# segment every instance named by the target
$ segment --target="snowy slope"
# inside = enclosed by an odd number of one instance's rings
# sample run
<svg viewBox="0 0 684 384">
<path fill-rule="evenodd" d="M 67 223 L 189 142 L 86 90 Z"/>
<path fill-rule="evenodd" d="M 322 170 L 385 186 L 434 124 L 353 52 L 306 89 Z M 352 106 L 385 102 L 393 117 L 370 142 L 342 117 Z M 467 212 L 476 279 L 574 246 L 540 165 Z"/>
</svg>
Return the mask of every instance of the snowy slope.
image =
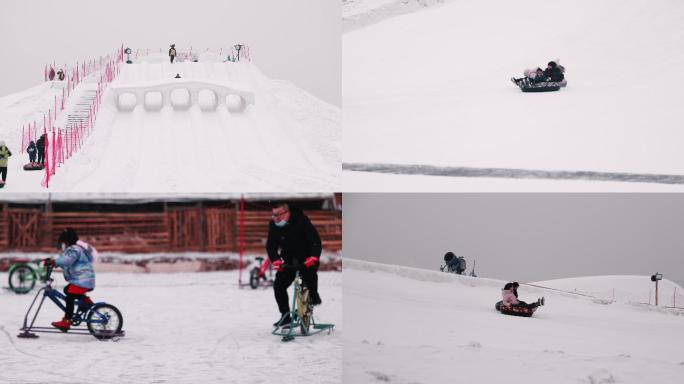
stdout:
<svg viewBox="0 0 684 384">
<path fill-rule="evenodd" d="M 335 322 L 337 330 L 330 335 L 322 334 L 285 343 L 270 333 L 278 312 L 271 290 L 237 289 L 237 272 L 222 273 L 132 274 L 100 273 L 93 298 L 112 302 L 123 312 L 126 336 L 117 342 L 100 342 L 90 336 L 45 334 L 35 341 L 15 338 L 32 295 L 18 295 L 0 289 L 0 382 L 9 384 L 42 383 L 186 383 L 237 383 L 308 382 L 314 376 L 319 383 L 339 383 L 341 379 L 342 357 L 342 310 L 341 273 L 320 273 L 321 295 L 325 303 L 315 309 L 321 322 Z M 46 310 L 37 320 L 44 324 L 59 318 L 54 306 L 46 304 Z M 8 274 L 0 272 L 0 285 L 5 286 Z"/>
<path fill-rule="evenodd" d="M 679 342 L 684 334 L 684 312 L 619 302 L 611 304 L 577 295 L 524 286 L 519 291 L 522 299 L 532 300 L 544 295 L 548 303 L 531 318 L 520 318 L 502 315 L 494 310 L 494 303 L 500 299 L 500 290 L 505 282 L 491 279 L 468 277 L 410 268 L 363 262 L 346 258 L 344 277 L 345 355 L 343 376 L 345 382 L 368 383 L 383 381 L 398 383 L 451 383 L 458 382 L 481 383 L 641 383 L 646 382 L 679 383 L 684 373 L 684 346 Z"/>
<path fill-rule="evenodd" d="M 462 0 L 387 19 L 343 34 L 344 163 L 423 164 L 460 167 L 641 173 L 684 175 L 684 160 L 680 146 L 684 118 L 678 93 L 684 85 L 684 72 L 679 70 L 684 63 L 684 3 L 666 1 L 608 0 L 598 4 L 587 0 L 545 3 L 541 10 L 538 2 L 524 0 L 519 2 Z M 521 77 L 523 69 L 541 65 L 556 57 L 567 69 L 568 87 L 556 93 L 524 94 L 508 80 L 513 76 Z M 365 180 L 355 180 L 351 174 L 344 187 L 364 189 Z M 622 183 L 608 183 L 615 189 L 622 189 Z M 551 12 L 564 17 L 540 17 Z"/>
<path fill-rule="evenodd" d="M 146 86 L 170 79 L 179 72 L 185 81 L 195 80 L 247 90 L 255 94 L 255 105 L 248 107 L 244 114 L 232 114 L 222 105 L 215 111 L 203 111 L 196 105 L 187 110 L 174 110 L 170 105 L 159 111 L 147 111 L 140 105 L 130 112 L 119 111 L 116 107 L 117 100 L 112 91 L 108 89 L 92 135 L 79 153 L 59 168 L 50 185 L 51 191 L 100 192 L 168 192 L 293 191 L 339 191 L 341 133 L 339 108 L 327 104 L 287 82 L 267 79 L 254 65 L 247 63 L 223 63 L 205 54 L 198 63 L 186 62 L 171 64 L 153 55 L 137 63 L 123 66 L 120 76 L 112 83 L 111 87 Z M 7 191 L 22 192 L 40 190 L 40 173 L 21 172 L 21 166 L 29 160 L 26 155 L 20 156 L 20 130 L 27 117 L 41 114 L 46 107 L 42 101 L 54 97 L 52 89 L 43 86 L 0 99 L 0 136 L 6 139 L 15 155 L 10 162 Z"/>
</svg>

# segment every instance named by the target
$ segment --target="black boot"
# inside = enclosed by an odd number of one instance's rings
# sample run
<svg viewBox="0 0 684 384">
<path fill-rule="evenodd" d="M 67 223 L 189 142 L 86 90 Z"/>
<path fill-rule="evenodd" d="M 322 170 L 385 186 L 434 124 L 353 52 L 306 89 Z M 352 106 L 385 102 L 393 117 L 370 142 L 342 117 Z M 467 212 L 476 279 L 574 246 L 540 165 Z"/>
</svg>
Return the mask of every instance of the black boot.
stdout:
<svg viewBox="0 0 684 384">
<path fill-rule="evenodd" d="M 289 312 L 285 314 L 282 314 L 280 318 L 273 324 L 273 326 L 278 327 L 289 327 L 289 325 L 292 321 L 291 317 Z"/>
<path fill-rule="evenodd" d="M 322 301 L 318 292 L 311 292 L 310 295 L 311 304 L 314 306 L 320 305 L 322 302 Z"/>
</svg>

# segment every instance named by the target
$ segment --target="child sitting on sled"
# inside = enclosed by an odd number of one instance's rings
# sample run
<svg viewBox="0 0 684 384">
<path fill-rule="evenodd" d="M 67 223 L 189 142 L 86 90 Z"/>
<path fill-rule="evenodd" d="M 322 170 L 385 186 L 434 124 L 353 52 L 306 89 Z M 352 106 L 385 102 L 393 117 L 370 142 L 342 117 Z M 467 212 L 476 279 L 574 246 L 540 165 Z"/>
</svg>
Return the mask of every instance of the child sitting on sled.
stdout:
<svg viewBox="0 0 684 384">
<path fill-rule="evenodd" d="M 58 241 L 63 251 L 62 254 L 52 261 L 52 265 L 63 268 L 64 279 L 69 283 L 64 289 L 66 296 L 66 306 L 64 318 L 60 321 L 51 323 L 53 326 L 63 331 L 68 331 L 71 325 L 71 320 L 74 313 L 75 300 L 80 299 L 79 312 L 87 309 L 94 304 L 86 293 L 93 290 L 95 286 L 95 274 L 93 266 L 94 256 L 95 250 L 87 244 L 79 240 L 75 231 L 71 228 L 66 228 L 61 234 Z"/>
<path fill-rule="evenodd" d="M 544 305 L 544 297 L 539 298 L 535 303 L 528 303 L 518 300 L 517 288 L 520 286 L 517 282 L 510 283 L 510 282 L 505 285 L 502 291 L 502 305 L 504 306 L 521 307 L 531 309 Z"/>
</svg>

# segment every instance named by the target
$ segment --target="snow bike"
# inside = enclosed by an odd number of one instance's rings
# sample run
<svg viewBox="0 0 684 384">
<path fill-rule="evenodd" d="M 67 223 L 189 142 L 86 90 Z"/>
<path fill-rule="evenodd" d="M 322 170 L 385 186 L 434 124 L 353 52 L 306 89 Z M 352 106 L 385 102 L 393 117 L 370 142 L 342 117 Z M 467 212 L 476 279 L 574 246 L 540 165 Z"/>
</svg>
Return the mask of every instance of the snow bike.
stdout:
<svg viewBox="0 0 684 384">
<path fill-rule="evenodd" d="M 265 287 L 272 286 L 273 284 L 273 274 L 270 259 L 264 259 L 264 257 L 256 257 L 256 261 L 258 262 L 258 266 L 254 266 L 250 271 L 250 276 L 249 283 L 252 289 L 256 289 L 261 285 Z"/>
<path fill-rule="evenodd" d="M 79 298 L 75 302 L 76 310 L 71 320 L 72 328 L 65 332 L 52 327 L 33 326 L 46 298 L 48 298 L 63 311 L 65 311 L 65 295 L 50 286 L 53 281 L 51 277 L 53 267 L 47 259 L 43 261 L 45 271 L 45 278 L 40 280 L 45 284 L 37 293 L 26 313 L 18 338 L 39 338 L 34 332 L 43 333 L 63 333 L 79 335 L 91 335 L 100 340 L 107 340 L 125 336 L 125 332 L 122 330 L 123 320 L 121 313 L 115 306 L 102 302 L 97 302 L 90 306 L 85 305 Z M 30 323 L 27 321 L 38 298 L 42 293 L 42 297 Z M 84 322 L 87 328 L 75 328 Z"/>
<path fill-rule="evenodd" d="M 28 261 L 26 262 L 19 262 L 11 265 L 8 271 L 8 279 L 9 289 L 15 293 L 20 294 L 25 294 L 31 291 L 35 286 L 37 280 L 44 280 L 43 270 L 33 265 L 41 262 L 39 261 Z"/>
<path fill-rule="evenodd" d="M 516 80 L 515 78 L 511 78 L 511 81 L 515 84 L 524 92 L 544 92 L 557 91 L 561 88 L 566 86 L 567 82 L 565 79 L 559 82 L 545 81 L 537 83 L 531 82 L 529 78 L 525 78 Z"/>
<path fill-rule="evenodd" d="M 327 330 L 329 335 L 334 328 L 334 324 L 316 323 L 313 316 L 314 306 L 310 303 L 309 289 L 304 285 L 300 276 L 300 267 L 283 264 L 282 268 L 296 269 L 296 275 L 294 280 L 293 301 L 290 312 L 283 315 L 278 324 L 271 333 L 282 337 L 281 341 L 286 342 L 294 340 L 295 337 L 315 335 Z M 291 319 L 291 323 L 287 324 L 282 324 L 288 315 Z"/>
<path fill-rule="evenodd" d="M 503 314 L 514 316 L 523 317 L 531 317 L 537 309 L 538 307 L 533 308 L 529 308 L 516 306 L 504 306 L 501 300 L 495 304 L 495 309 Z"/>
<path fill-rule="evenodd" d="M 26 171 L 35 171 L 42 170 L 44 169 L 44 165 L 40 163 L 32 162 L 31 162 L 24 165 L 23 168 Z"/>
</svg>

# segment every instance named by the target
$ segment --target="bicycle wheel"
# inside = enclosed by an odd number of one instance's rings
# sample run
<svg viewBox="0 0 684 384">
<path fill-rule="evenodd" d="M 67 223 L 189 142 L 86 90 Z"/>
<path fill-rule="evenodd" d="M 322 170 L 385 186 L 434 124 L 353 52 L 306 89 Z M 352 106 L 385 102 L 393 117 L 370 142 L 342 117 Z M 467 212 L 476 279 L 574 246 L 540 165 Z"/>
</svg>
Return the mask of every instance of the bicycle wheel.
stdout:
<svg viewBox="0 0 684 384">
<path fill-rule="evenodd" d="M 89 332 L 96 338 L 102 340 L 110 339 L 114 337 L 119 336 L 123 326 L 123 318 L 119 310 L 111 304 L 103 304 L 96 306 L 89 311 L 87 315 L 86 321 Z"/>
<path fill-rule="evenodd" d="M 30 266 L 26 265 L 20 265 L 11 272 L 9 276 L 9 286 L 11 290 L 18 294 L 24 294 L 29 292 L 35 287 L 37 276 L 34 270 Z"/>
<path fill-rule="evenodd" d="M 259 284 L 259 268 L 255 267 L 250 271 L 250 278 L 249 283 L 252 289 L 254 289 L 258 288 Z"/>
<path fill-rule="evenodd" d="M 297 303 L 297 314 L 299 318 L 300 322 L 300 327 L 301 333 L 305 335 L 308 334 L 311 323 L 313 309 L 310 303 L 309 294 L 308 288 L 302 286 L 298 292 Z"/>
</svg>

